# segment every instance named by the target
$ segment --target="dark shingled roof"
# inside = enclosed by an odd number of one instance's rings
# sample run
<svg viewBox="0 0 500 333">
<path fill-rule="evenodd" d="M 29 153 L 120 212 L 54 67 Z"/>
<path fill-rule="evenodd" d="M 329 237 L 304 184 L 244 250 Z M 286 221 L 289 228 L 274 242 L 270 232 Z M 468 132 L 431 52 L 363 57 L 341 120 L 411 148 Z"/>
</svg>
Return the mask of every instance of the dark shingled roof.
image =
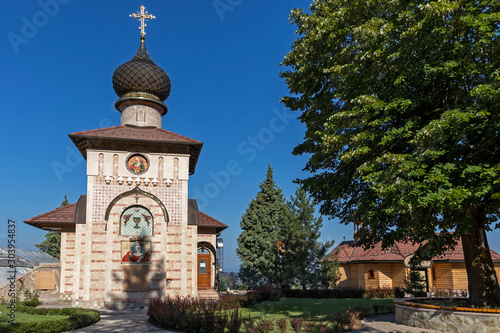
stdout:
<svg viewBox="0 0 500 333">
<path fill-rule="evenodd" d="M 414 253 L 418 249 L 418 244 L 415 245 L 401 242 L 397 242 L 387 250 L 382 250 L 381 242 L 377 243 L 372 249 L 364 249 L 361 247 L 354 246 L 354 241 L 343 241 L 340 245 L 335 248 L 332 252 L 325 257 L 326 260 L 338 250 L 338 259 L 340 263 L 346 264 L 350 263 L 373 262 L 403 262 L 404 258 Z M 464 255 L 461 240 L 458 240 L 457 244 L 454 249 L 451 249 L 444 253 L 444 255 L 433 258 L 433 261 L 438 262 L 464 262 Z M 500 262 L 500 254 L 490 249 L 491 254 L 494 262 Z"/>
<path fill-rule="evenodd" d="M 162 101 L 167 99 L 171 90 L 171 83 L 169 78 L 165 71 L 155 64 L 151 59 L 146 49 L 145 42 L 142 38 L 139 49 L 133 59 L 119 66 L 114 73 L 112 81 L 114 90 L 119 97 L 132 93 L 145 93 L 150 94 Z"/>
</svg>

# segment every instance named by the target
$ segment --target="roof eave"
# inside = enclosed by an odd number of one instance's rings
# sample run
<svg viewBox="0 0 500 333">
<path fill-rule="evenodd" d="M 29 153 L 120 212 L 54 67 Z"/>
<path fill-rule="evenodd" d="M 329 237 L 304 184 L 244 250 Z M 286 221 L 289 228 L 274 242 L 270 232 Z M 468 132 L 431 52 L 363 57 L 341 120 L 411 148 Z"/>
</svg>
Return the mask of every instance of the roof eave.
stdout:
<svg viewBox="0 0 500 333">
<path fill-rule="evenodd" d="M 87 160 L 87 148 L 82 147 L 81 142 L 95 140 L 100 140 L 105 139 L 111 141 L 140 142 L 151 142 L 151 140 L 138 139 L 122 138 L 116 138 L 101 136 L 103 137 L 90 136 L 79 134 L 68 134 L 70 138 L 77 147 L 80 153 L 81 153 L 85 160 Z M 203 142 L 193 142 L 171 141 L 153 141 L 156 143 L 162 144 L 185 145 L 189 145 L 194 150 L 194 154 L 192 156 L 192 162 L 190 161 L 189 175 L 193 175 L 195 173 L 195 169 L 203 146 Z"/>
<path fill-rule="evenodd" d="M 49 231 L 62 232 L 75 232 L 75 225 L 77 224 L 65 222 L 57 222 L 39 221 L 35 222 L 31 221 L 25 221 L 23 222 L 27 224 L 37 228 Z"/>
</svg>

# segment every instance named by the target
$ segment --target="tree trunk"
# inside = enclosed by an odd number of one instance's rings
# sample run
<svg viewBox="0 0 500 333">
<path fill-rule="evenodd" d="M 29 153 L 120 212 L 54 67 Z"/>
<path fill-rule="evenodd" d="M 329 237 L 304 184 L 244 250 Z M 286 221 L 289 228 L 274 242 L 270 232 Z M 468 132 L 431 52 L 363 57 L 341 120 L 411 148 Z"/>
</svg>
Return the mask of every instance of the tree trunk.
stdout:
<svg viewBox="0 0 500 333">
<path fill-rule="evenodd" d="M 483 208 L 471 210 L 470 218 L 471 224 L 468 234 L 461 236 L 468 281 L 469 297 L 469 304 L 481 307 L 500 307 L 500 288 L 492 260 L 490 251 L 485 233 L 483 231 L 484 240 L 481 240 L 480 232 L 484 227 L 484 220 L 485 216 Z"/>
</svg>

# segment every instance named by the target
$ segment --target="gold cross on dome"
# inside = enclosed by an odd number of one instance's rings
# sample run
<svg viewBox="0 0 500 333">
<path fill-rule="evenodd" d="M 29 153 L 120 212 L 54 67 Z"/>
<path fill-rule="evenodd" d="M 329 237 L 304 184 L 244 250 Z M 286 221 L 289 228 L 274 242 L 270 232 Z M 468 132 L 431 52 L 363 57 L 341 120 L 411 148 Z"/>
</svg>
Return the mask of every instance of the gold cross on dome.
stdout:
<svg viewBox="0 0 500 333">
<path fill-rule="evenodd" d="M 140 12 L 131 14 L 130 17 L 135 18 L 137 18 L 140 23 L 141 21 L 141 24 L 139 28 L 141 31 L 141 36 L 143 39 L 146 33 L 145 30 L 146 25 L 145 21 L 149 19 L 151 20 L 157 18 L 151 14 L 148 14 L 144 5 L 140 5 Z"/>
</svg>

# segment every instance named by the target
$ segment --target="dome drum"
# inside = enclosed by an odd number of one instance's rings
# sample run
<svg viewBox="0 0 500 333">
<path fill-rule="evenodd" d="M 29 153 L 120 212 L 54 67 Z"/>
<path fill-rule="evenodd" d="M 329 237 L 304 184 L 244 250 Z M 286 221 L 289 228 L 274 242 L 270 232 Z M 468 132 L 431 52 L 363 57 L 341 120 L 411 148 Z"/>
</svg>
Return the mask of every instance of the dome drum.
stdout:
<svg viewBox="0 0 500 333">
<path fill-rule="evenodd" d="M 162 113 L 163 109 L 157 104 L 152 103 L 146 101 L 140 102 L 136 99 L 132 99 L 134 100 L 124 101 L 118 106 L 122 114 L 121 117 L 121 125 L 132 125 L 140 127 L 152 127 L 162 128 Z"/>
<path fill-rule="evenodd" d="M 157 99 L 152 97 L 145 94 L 129 94 L 115 101 L 115 107 L 118 111 L 123 112 L 125 108 L 132 104 L 140 104 L 149 105 L 155 109 L 159 112 L 162 117 L 168 112 L 168 107 L 162 102 Z"/>
</svg>

